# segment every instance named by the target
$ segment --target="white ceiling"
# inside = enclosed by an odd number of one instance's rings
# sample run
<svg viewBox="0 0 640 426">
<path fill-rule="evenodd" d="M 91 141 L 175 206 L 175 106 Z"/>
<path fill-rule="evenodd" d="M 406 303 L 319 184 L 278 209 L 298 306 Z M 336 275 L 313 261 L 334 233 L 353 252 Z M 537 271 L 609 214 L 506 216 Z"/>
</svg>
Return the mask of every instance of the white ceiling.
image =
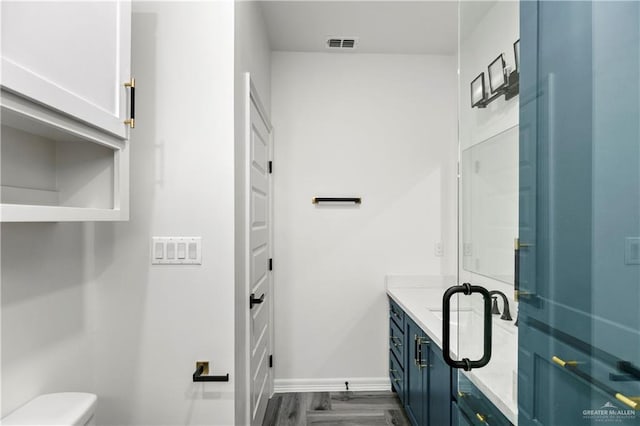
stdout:
<svg viewBox="0 0 640 426">
<path fill-rule="evenodd" d="M 354 52 L 366 53 L 427 54 L 455 54 L 457 47 L 457 2 L 453 1 L 294 1 L 261 1 L 272 50 L 279 51 L 299 51 L 328 52 L 325 41 L 329 37 L 354 37 L 358 39 L 358 45 Z"/>
</svg>

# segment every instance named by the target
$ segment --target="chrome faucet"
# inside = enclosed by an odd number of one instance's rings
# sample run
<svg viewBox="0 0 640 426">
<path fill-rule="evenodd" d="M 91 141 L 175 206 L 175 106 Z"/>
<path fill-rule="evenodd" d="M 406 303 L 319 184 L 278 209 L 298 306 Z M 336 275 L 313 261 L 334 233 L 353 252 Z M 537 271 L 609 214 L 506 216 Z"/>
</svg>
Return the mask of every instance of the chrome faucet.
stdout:
<svg viewBox="0 0 640 426">
<path fill-rule="evenodd" d="M 508 299 L 506 295 L 500 291 L 494 290 L 489 292 L 490 296 L 497 295 L 502 296 L 503 302 L 503 312 L 500 318 L 506 321 L 512 321 L 512 318 L 510 314 L 509 305 Z M 494 309 L 492 309 L 492 314 L 501 314 L 495 303 L 494 305 Z"/>
</svg>

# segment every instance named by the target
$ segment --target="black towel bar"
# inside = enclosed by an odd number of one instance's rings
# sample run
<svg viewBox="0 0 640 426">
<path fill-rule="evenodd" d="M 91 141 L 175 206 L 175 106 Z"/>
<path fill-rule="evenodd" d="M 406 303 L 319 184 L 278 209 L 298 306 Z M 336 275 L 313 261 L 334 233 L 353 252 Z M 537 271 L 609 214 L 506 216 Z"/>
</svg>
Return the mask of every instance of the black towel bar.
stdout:
<svg viewBox="0 0 640 426">
<path fill-rule="evenodd" d="M 361 204 L 362 200 L 360 197 L 316 197 L 312 198 L 312 203 L 315 204 L 326 202 L 348 202 L 357 204 Z"/>
</svg>

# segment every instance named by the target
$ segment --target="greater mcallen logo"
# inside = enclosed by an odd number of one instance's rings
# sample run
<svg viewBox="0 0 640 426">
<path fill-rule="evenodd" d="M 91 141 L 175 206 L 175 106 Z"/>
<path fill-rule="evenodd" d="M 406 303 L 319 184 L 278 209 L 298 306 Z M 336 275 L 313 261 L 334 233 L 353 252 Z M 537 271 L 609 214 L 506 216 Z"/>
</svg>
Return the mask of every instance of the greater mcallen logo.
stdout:
<svg viewBox="0 0 640 426">
<path fill-rule="evenodd" d="M 621 409 L 610 402 L 606 402 L 603 406 L 598 409 L 587 409 L 582 411 L 583 418 L 598 422 L 614 422 L 621 423 L 629 420 L 633 420 L 636 418 L 636 414 L 635 410 Z"/>
</svg>

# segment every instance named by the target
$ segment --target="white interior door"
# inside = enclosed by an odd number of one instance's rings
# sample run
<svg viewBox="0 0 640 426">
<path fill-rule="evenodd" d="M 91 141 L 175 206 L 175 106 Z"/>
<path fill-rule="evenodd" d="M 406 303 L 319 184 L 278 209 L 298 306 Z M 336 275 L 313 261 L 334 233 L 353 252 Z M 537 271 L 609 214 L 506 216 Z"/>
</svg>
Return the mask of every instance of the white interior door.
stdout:
<svg viewBox="0 0 640 426">
<path fill-rule="evenodd" d="M 249 367 L 251 424 L 261 426 L 272 387 L 272 378 L 270 366 L 272 323 L 272 274 L 270 270 L 271 246 L 270 211 L 270 175 L 269 170 L 271 126 L 254 87 L 249 83 L 250 88 L 248 145 L 248 185 L 249 247 L 248 247 L 250 307 L 249 315 L 250 321 Z"/>
</svg>

